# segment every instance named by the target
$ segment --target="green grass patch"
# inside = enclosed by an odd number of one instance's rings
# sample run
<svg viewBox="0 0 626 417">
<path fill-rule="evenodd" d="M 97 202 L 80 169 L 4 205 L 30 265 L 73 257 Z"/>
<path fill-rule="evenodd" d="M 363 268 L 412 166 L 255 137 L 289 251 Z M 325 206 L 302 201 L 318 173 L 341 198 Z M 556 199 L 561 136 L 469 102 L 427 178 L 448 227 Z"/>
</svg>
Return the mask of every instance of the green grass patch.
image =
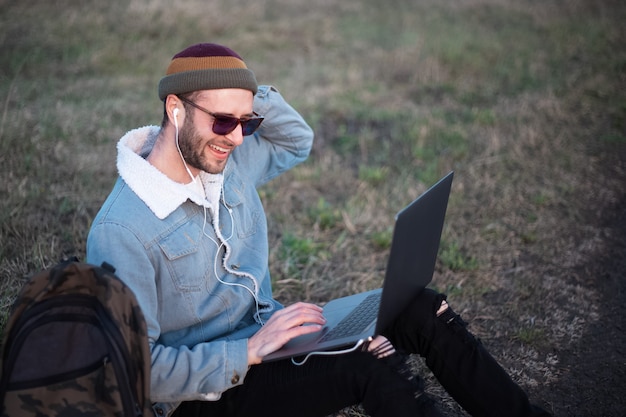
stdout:
<svg viewBox="0 0 626 417">
<path fill-rule="evenodd" d="M 316 242 L 311 237 L 299 237 L 292 233 L 288 233 L 282 237 L 278 257 L 280 268 L 280 275 L 284 278 L 291 278 L 300 279 L 302 270 L 309 266 L 320 257 L 324 255 L 321 244 Z"/>
<path fill-rule="evenodd" d="M 374 186 L 384 183 L 388 179 L 389 169 L 388 167 L 364 166 L 359 166 L 359 179 L 368 183 Z"/>
<path fill-rule="evenodd" d="M 393 228 L 389 228 L 381 231 L 374 232 L 370 235 L 370 239 L 376 248 L 380 250 L 388 250 L 391 248 L 393 232 Z"/>
<path fill-rule="evenodd" d="M 444 266 L 453 271 L 471 271 L 477 269 L 479 265 L 476 258 L 467 254 L 465 250 L 463 250 L 457 242 L 448 242 L 444 240 L 441 244 L 441 247 L 439 251 L 439 259 Z"/>
<path fill-rule="evenodd" d="M 513 338 L 525 344 L 533 346 L 538 346 L 544 343 L 546 339 L 546 335 L 544 330 L 536 327 L 522 327 L 514 334 Z"/>
<path fill-rule="evenodd" d="M 318 226 L 323 230 L 335 227 L 341 220 L 341 212 L 325 199 L 320 196 L 315 206 L 309 208 L 308 212 L 311 223 Z"/>
</svg>

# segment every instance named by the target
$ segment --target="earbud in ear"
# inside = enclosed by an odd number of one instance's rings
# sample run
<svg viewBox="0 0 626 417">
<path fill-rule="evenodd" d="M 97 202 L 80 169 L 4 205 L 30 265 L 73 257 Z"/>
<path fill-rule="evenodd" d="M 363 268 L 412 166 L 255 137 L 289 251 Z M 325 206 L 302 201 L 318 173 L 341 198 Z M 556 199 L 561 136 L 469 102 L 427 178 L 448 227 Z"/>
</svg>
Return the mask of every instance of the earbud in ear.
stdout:
<svg viewBox="0 0 626 417">
<path fill-rule="evenodd" d="M 173 110 L 173 114 L 175 118 L 177 117 L 179 110 L 180 109 L 176 108 Z"/>
</svg>

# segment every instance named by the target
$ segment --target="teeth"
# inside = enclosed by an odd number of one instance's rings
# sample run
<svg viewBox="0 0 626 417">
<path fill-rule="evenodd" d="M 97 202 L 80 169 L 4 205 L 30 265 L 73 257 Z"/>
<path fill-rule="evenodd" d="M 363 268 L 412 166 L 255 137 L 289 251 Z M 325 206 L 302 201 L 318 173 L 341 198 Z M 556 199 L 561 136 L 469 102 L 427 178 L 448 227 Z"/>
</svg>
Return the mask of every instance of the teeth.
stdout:
<svg viewBox="0 0 626 417">
<path fill-rule="evenodd" d="M 220 152 L 224 152 L 225 153 L 229 151 L 228 149 L 222 148 L 215 145 L 210 144 L 212 145 L 208 145 L 212 148 Z"/>
</svg>

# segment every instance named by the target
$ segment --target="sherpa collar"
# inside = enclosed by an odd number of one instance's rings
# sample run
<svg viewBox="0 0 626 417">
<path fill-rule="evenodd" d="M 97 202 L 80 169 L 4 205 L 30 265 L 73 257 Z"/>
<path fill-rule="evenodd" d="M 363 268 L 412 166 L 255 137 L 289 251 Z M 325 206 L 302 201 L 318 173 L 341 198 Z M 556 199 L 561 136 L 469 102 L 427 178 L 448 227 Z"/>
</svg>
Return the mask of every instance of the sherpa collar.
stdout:
<svg viewBox="0 0 626 417">
<path fill-rule="evenodd" d="M 156 126 L 146 126 L 129 131 L 121 138 L 117 146 L 117 167 L 120 176 L 128 185 L 159 219 L 164 219 L 186 201 L 190 200 L 198 205 L 212 209 L 214 218 L 217 218 L 217 212 L 223 179 L 223 174 L 211 174 L 201 171 L 198 177 L 204 186 L 206 198 L 199 193 L 194 193 L 191 188 L 172 180 L 152 165 L 145 159 L 153 147 L 160 128 Z"/>
</svg>

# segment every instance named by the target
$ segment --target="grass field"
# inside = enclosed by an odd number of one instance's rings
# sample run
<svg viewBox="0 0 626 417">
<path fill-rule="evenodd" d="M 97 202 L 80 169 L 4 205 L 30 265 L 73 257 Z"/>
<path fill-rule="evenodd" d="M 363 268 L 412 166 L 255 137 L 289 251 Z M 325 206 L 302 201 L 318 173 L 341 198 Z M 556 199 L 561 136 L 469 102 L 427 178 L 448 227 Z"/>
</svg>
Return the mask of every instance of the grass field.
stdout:
<svg viewBox="0 0 626 417">
<path fill-rule="evenodd" d="M 261 83 L 275 85 L 315 128 L 316 140 L 310 160 L 260 190 L 269 215 L 272 271 L 277 298 L 286 303 L 302 299 L 323 303 L 328 298 L 380 286 L 395 212 L 449 170 L 457 171 L 433 285 L 449 294 L 451 303 L 533 399 L 560 415 L 580 415 L 569 402 L 554 395 L 552 387 L 568 381 L 563 356 L 601 318 L 601 295 L 583 286 L 590 263 L 606 249 L 602 220 L 624 200 L 626 121 L 626 7 L 621 1 L 545 1 L 469 0 L 462 2 L 416 1 L 234 0 L 168 2 L 163 0 L 85 1 L 0 1 L 0 330 L 19 287 L 29 275 L 71 254 L 84 258 L 86 236 L 92 219 L 115 181 L 115 143 L 128 129 L 160 122 L 162 108 L 155 89 L 172 55 L 192 43 L 208 41 L 227 44 L 242 55 Z M 424 370 L 432 393 L 452 415 L 463 415 Z M 362 415 L 357 406 L 341 415 Z"/>
</svg>

